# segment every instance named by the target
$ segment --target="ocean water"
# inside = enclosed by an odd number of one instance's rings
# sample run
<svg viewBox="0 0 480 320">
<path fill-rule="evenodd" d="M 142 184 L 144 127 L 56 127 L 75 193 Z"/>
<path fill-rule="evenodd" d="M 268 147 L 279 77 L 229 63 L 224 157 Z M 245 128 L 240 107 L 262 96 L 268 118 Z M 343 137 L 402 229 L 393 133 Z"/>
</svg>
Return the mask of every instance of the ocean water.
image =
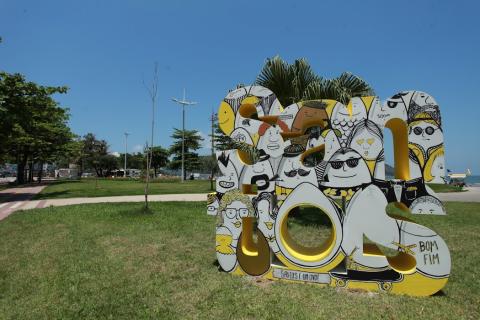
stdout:
<svg viewBox="0 0 480 320">
<path fill-rule="evenodd" d="M 468 176 L 465 180 L 465 181 L 467 185 L 480 186 L 480 176 L 478 175 L 471 175 L 473 176 Z"/>
</svg>

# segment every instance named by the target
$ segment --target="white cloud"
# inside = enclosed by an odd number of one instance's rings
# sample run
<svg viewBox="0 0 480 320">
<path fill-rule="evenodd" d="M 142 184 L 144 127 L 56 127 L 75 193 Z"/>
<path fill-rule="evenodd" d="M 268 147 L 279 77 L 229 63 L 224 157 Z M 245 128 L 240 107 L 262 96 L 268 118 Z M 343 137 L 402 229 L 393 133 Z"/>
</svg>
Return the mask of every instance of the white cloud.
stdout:
<svg viewBox="0 0 480 320">
<path fill-rule="evenodd" d="M 116 157 L 120 157 L 120 153 L 118 152 L 111 152 L 110 154 Z"/>
</svg>

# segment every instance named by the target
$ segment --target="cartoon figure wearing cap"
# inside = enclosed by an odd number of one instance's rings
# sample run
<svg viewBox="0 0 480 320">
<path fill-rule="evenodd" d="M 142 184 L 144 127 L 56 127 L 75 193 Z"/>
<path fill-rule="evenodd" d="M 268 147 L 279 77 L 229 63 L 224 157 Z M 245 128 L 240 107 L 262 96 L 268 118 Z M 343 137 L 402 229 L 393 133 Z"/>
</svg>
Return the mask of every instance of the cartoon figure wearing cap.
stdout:
<svg viewBox="0 0 480 320">
<path fill-rule="evenodd" d="M 322 128 L 322 129 L 326 127 L 328 122 L 328 115 L 325 109 L 327 105 L 326 103 L 319 100 L 314 100 L 310 101 L 306 101 L 302 103 L 302 107 L 298 110 L 291 127 L 291 132 L 303 134 L 307 128 L 314 126 L 318 126 Z"/>
<path fill-rule="evenodd" d="M 315 172 L 312 168 L 308 168 L 302 163 L 301 158 L 302 154 L 305 152 L 305 148 L 299 144 L 292 144 L 284 149 L 283 157 L 280 163 L 278 171 L 278 175 L 276 192 L 282 200 L 298 185 L 303 182 L 309 182 L 312 184 L 317 185 L 317 180 Z"/>
<path fill-rule="evenodd" d="M 426 161 L 430 150 L 443 143 L 443 133 L 441 127 L 441 119 L 438 107 L 433 99 L 428 95 L 422 92 L 415 92 L 412 97 L 408 111 L 408 133 L 409 143 L 417 147 L 422 153 L 420 160 Z M 421 163 L 423 167 L 425 163 Z"/>
</svg>

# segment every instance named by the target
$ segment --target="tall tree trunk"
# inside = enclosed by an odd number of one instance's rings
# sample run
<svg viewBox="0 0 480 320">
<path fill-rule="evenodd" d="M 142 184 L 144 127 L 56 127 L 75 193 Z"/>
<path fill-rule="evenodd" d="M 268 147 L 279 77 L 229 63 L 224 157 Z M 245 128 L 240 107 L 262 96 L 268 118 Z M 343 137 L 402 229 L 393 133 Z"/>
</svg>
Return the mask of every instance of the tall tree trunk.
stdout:
<svg viewBox="0 0 480 320">
<path fill-rule="evenodd" d="M 26 159 L 21 159 L 19 163 L 17 165 L 17 184 L 24 184 L 25 182 L 25 175 Z"/>
<path fill-rule="evenodd" d="M 40 168 L 38 172 L 37 178 L 37 182 L 40 183 L 42 182 L 43 168 L 43 162 L 40 163 Z"/>
<path fill-rule="evenodd" d="M 149 153 L 147 149 L 147 155 L 146 153 L 147 158 L 147 162 L 146 177 L 146 181 L 144 189 L 145 199 L 145 203 L 144 208 L 147 209 L 148 209 L 148 197 L 149 179 L 149 174 L 150 166 L 149 157 Z"/>
<path fill-rule="evenodd" d="M 29 167 L 28 176 L 28 182 L 31 183 L 33 182 L 33 168 L 34 164 L 32 159 L 29 163 L 28 169 Z"/>
</svg>

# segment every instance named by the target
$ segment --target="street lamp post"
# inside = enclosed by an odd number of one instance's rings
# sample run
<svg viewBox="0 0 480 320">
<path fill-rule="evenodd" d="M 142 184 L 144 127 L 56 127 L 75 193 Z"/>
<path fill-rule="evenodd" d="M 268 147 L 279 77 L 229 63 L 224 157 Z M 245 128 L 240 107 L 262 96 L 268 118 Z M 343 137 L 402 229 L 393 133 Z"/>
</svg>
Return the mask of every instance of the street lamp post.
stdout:
<svg viewBox="0 0 480 320">
<path fill-rule="evenodd" d="M 185 159 L 185 106 L 188 105 L 194 105 L 198 103 L 197 102 L 189 101 L 186 100 L 185 88 L 183 91 L 183 99 L 181 100 L 176 98 L 172 98 L 172 102 L 173 101 L 181 105 L 182 105 L 182 151 L 181 172 L 182 176 L 181 180 L 182 182 L 184 181 L 185 171 L 184 163 Z"/>
<path fill-rule="evenodd" d="M 124 178 L 126 177 L 127 161 L 127 143 L 128 135 L 130 135 L 130 133 L 126 132 L 124 132 L 125 138 L 125 149 L 124 166 Z"/>
</svg>

